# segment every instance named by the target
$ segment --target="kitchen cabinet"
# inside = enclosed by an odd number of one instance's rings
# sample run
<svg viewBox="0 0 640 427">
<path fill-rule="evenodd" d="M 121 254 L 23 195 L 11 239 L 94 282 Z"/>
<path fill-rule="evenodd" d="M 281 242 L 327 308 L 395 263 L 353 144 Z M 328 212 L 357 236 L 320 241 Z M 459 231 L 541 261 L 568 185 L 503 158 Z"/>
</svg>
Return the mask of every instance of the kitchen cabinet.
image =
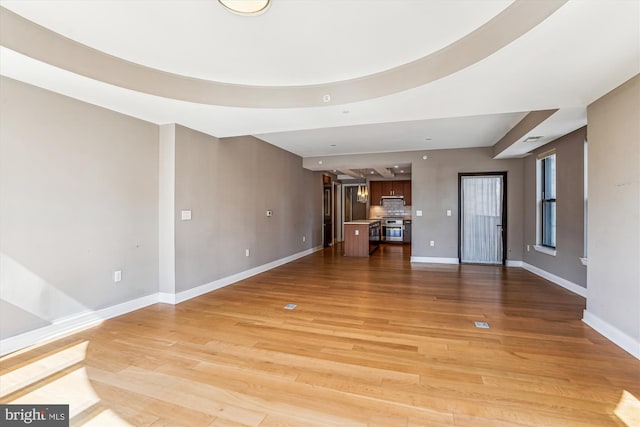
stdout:
<svg viewBox="0 0 640 427">
<path fill-rule="evenodd" d="M 412 183 L 409 179 L 404 181 L 400 181 L 403 183 L 403 194 L 406 207 L 407 206 L 411 206 L 412 204 Z"/>
<path fill-rule="evenodd" d="M 381 205 L 382 189 L 381 181 L 371 181 L 369 184 L 369 195 L 370 205 L 374 206 L 375 205 Z"/>
<path fill-rule="evenodd" d="M 382 196 L 403 196 L 405 201 L 405 205 L 411 205 L 411 180 L 402 180 L 400 181 L 370 181 L 369 185 L 370 189 L 370 205 L 380 205 Z"/>
<path fill-rule="evenodd" d="M 344 243 L 344 256 L 365 257 L 371 255 L 378 247 L 380 240 L 380 226 L 381 224 L 379 220 L 359 220 L 344 223 L 345 236 Z"/>
</svg>

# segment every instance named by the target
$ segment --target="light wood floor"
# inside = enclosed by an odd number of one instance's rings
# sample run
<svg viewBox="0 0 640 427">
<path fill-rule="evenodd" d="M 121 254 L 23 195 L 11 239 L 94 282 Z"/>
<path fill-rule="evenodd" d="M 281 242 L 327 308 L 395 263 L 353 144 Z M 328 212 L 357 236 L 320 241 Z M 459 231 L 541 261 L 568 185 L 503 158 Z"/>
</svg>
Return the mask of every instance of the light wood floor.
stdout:
<svg viewBox="0 0 640 427">
<path fill-rule="evenodd" d="M 174 306 L 158 304 L 105 322 L 100 326 L 1 361 L 3 395 L 0 402 L 71 403 L 72 425 L 93 425 L 284 426 L 487 426 L 607 426 L 640 425 L 640 362 L 580 322 L 586 300 L 520 269 L 487 266 L 411 265 L 407 246 L 384 246 L 369 259 L 344 258 L 331 248 L 217 291 Z M 488 321 L 490 329 L 476 329 L 474 321 Z M 289 303 L 297 304 L 295 311 L 282 308 Z"/>
</svg>

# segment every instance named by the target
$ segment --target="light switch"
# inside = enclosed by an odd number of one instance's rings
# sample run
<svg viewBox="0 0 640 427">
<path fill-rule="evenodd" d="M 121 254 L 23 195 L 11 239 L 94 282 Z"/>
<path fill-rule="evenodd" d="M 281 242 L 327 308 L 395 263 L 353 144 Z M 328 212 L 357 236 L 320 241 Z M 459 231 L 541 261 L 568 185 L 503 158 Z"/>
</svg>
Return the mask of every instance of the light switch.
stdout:
<svg viewBox="0 0 640 427">
<path fill-rule="evenodd" d="M 435 241 L 431 240 L 430 242 L 430 246 L 433 247 L 435 246 Z"/>
<path fill-rule="evenodd" d="M 355 231 L 355 235 L 358 236 L 359 234 L 359 230 L 356 229 Z"/>
<path fill-rule="evenodd" d="M 114 282 L 120 282 L 122 279 L 122 271 L 120 270 L 116 271 L 115 271 L 113 276 Z"/>
<path fill-rule="evenodd" d="M 447 210 L 446 213 L 449 218 L 452 214 L 452 211 L 451 210 Z"/>
<path fill-rule="evenodd" d="M 416 216 L 422 216 L 423 214 L 422 210 L 417 210 L 416 212 Z"/>
<path fill-rule="evenodd" d="M 190 220 L 192 219 L 191 214 L 191 210 L 182 210 L 181 213 L 181 220 Z"/>
</svg>

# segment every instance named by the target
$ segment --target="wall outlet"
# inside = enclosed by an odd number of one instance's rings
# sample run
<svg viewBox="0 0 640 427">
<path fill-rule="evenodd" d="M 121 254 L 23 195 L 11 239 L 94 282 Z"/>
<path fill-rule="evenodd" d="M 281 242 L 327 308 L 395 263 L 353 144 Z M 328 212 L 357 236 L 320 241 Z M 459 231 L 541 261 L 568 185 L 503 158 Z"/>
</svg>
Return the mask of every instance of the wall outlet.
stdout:
<svg viewBox="0 0 640 427">
<path fill-rule="evenodd" d="M 304 234 L 302 237 L 302 242 L 306 242 L 306 237 Z"/>
<path fill-rule="evenodd" d="M 122 271 L 120 270 L 113 272 L 113 278 L 114 282 L 120 282 L 122 279 Z"/>
<path fill-rule="evenodd" d="M 245 251 L 245 256 L 248 257 L 250 256 L 250 251 L 251 250 L 247 249 Z"/>
<path fill-rule="evenodd" d="M 359 230 L 356 229 L 355 231 L 355 235 L 358 236 L 359 234 Z"/>
<path fill-rule="evenodd" d="M 435 241 L 431 240 L 429 243 L 430 246 L 433 247 L 435 246 Z"/>
<path fill-rule="evenodd" d="M 181 220 L 190 220 L 192 219 L 191 210 L 182 210 L 181 213 Z"/>
<path fill-rule="evenodd" d="M 447 210 L 446 213 L 446 214 L 448 217 L 452 216 L 452 212 L 451 210 Z"/>
<path fill-rule="evenodd" d="M 421 216 L 423 215 L 423 211 L 421 210 L 417 210 L 416 212 L 416 216 L 422 217 Z"/>
</svg>

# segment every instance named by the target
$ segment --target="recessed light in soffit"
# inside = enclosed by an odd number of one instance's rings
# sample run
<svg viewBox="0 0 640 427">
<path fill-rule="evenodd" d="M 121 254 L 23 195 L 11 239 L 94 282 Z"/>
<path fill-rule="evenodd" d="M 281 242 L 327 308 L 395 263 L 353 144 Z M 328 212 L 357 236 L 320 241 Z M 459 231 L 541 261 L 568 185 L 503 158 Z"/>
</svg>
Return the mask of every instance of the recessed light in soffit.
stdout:
<svg viewBox="0 0 640 427">
<path fill-rule="evenodd" d="M 218 0 L 221 5 L 231 12 L 241 15 L 255 15 L 260 14 L 266 11 L 270 4 L 270 0 Z"/>
</svg>

